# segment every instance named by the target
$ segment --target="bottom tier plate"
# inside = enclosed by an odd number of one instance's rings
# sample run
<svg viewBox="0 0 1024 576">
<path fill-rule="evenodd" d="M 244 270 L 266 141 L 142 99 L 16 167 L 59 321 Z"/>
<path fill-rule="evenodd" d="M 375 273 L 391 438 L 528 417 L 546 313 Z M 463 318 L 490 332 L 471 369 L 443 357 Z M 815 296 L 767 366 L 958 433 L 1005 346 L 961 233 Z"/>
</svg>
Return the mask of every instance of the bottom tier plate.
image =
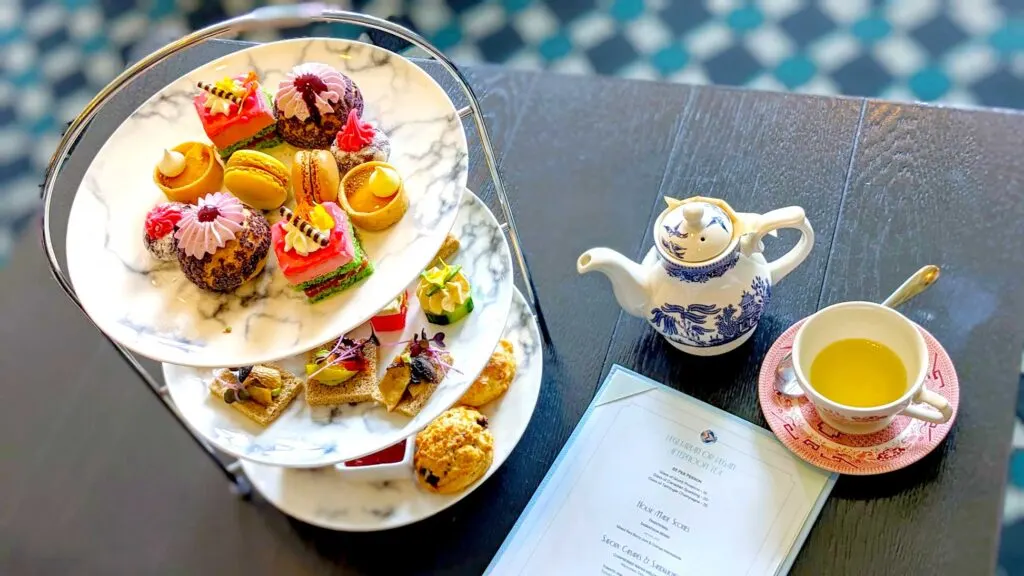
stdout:
<svg viewBox="0 0 1024 576">
<path fill-rule="evenodd" d="M 307 523 L 334 530 L 347 531 L 377 531 L 400 527 L 425 519 L 455 504 L 487 480 L 505 461 L 525 431 L 536 405 L 542 380 L 543 354 L 538 326 L 522 295 L 517 290 L 503 337 L 513 343 L 518 363 L 517 375 L 505 395 L 480 409 L 488 416 L 495 443 L 493 463 L 483 478 L 459 494 L 437 496 L 419 488 L 410 467 L 408 478 L 375 482 L 360 481 L 333 467 L 302 470 L 262 465 L 242 460 L 242 467 L 255 488 L 271 503 L 286 514 Z"/>
<path fill-rule="evenodd" d="M 468 191 L 464 195 L 452 234 L 458 237 L 461 247 L 450 263 L 461 265 L 473 286 L 474 312 L 449 327 L 428 324 L 414 293 L 416 283 L 410 284 L 407 323 L 405 331 L 378 333 L 382 343 L 378 374 L 382 376 L 389 362 L 405 348 L 403 343 L 424 328 L 432 335 L 439 331 L 446 333 L 445 342 L 454 359 L 453 367 L 419 414 L 413 418 L 386 412 L 383 407 L 372 403 L 310 408 L 301 392 L 280 417 L 264 428 L 208 392 L 215 370 L 163 364 L 164 377 L 170 396 L 185 421 L 216 448 L 238 458 L 275 466 L 307 468 L 328 466 L 378 451 L 414 434 L 459 399 L 483 368 L 498 341 L 511 309 L 514 287 L 509 246 L 495 218 L 482 201 Z M 304 372 L 305 355 L 279 361 L 286 368 L 297 373 Z M 352 333 L 357 337 L 370 334 L 367 323 Z"/>
</svg>

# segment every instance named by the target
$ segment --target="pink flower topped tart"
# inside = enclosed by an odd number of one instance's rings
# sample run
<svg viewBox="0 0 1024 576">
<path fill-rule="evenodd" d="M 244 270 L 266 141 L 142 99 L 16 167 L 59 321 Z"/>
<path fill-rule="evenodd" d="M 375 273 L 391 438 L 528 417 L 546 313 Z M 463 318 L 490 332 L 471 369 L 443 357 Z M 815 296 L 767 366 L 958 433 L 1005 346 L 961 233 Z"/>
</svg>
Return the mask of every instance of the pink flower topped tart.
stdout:
<svg viewBox="0 0 1024 576">
<path fill-rule="evenodd" d="M 363 97 L 359 89 L 350 78 L 330 66 L 320 63 L 306 63 L 295 67 L 280 84 L 276 97 L 277 118 L 277 128 L 284 140 L 298 147 L 325 149 L 329 147 L 333 138 L 342 128 L 351 110 L 355 110 L 358 115 L 362 114 L 364 107 Z"/>
<path fill-rule="evenodd" d="M 220 292 L 231 291 L 259 274 L 263 269 L 269 252 L 271 236 L 269 224 L 260 211 L 251 210 L 230 194 L 217 192 L 199 199 L 197 206 L 189 208 L 183 212 L 174 236 L 177 241 L 177 258 L 186 277 L 200 288 Z"/>
<path fill-rule="evenodd" d="M 260 86 L 255 73 L 250 72 L 246 75 L 222 78 L 213 85 L 201 82 L 197 85 L 202 91 L 194 98 L 193 102 L 205 132 L 218 150 L 221 157 L 226 159 L 239 149 L 265 149 L 281 144 L 281 139 L 277 132 L 272 96 Z"/>
<path fill-rule="evenodd" d="M 173 233 L 182 217 L 182 211 L 188 207 L 184 204 L 175 202 L 160 203 L 148 212 L 144 225 L 144 243 L 148 252 L 157 260 L 166 261 L 177 261 L 177 248 Z"/>
<path fill-rule="evenodd" d="M 373 161 L 386 162 L 390 155 L 391 148 L 389 139 L 383 131 L 378 129 L 371 123 L 362 121 L 355 110 L 350 110 L 344 129 L 338 133 L 331 147 L 332 152 L 338 165 L 339 173 L 343 176 L 353 168 L 361 164 Z"/>
<path fill-rule="evenodd" d="M 298 216 L 286 208 L 281 208 L 282 219 L 272 226 L 272 242 L 279 266 L 286 279 L 297 289 L 302 290 L 310 301 L 316 302 L 343 291 L 373 273 L 373 265 L 363 250 L 347 216 L 338 205 L 332 202 L 326 202 L 315 207 L 308 213 L 308 220 Z"/>
</svg>

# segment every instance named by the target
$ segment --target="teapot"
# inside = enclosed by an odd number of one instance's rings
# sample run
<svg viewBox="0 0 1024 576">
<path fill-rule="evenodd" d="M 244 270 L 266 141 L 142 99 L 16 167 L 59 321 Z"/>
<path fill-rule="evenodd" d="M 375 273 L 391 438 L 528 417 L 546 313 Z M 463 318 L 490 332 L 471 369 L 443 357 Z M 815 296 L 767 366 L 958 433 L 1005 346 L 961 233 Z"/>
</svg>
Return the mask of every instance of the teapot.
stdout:
<svg viewBox="0 0 1024 576">
<path fill-rule="evenodd" d="M 680 200 L 666 197 L 667 208 L 654 220 L 654 245 L 640 264 L 609 248 L 599 247 L 588 250 L 579 257 L 576 268 L 580 274 L 596 271 L 607 275 L 619 305 L 629 314 L 643 318 L 675 348 L 694 355 L 711 356 L 728 352 L 740 346 L 752 336 L 771 298 L 772 287 L 804 261 L 813 247 L 814 232 L 802 208 L 794 206 L 774 210 L 764 214 L 737 213 L 723 200 L 698 196 Z M 763 237 L 783 228 L 800 230 L 801 238 L 788 253 L 769 263 L 763 256 Z"/>
</svg>

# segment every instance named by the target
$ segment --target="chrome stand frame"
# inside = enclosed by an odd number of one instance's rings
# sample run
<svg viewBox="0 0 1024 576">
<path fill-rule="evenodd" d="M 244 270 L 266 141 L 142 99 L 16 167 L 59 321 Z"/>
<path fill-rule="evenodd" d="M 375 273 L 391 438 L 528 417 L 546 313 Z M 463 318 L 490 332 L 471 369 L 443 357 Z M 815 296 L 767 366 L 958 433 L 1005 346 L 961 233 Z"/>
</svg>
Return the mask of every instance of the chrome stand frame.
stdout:
<svg viewBox="0 0 1024 576">
<path fill-rule="evenodd" d="M 518 232 L 498 166 L 497 161 L 479 101 L 465 77 L 452 61 L 420 35 L 401 25 L 369 15 L 332 9 L 322 4 L 302 4 L 287 6 L 267 6 L 238 17 L 200 29 L 160 48 L 129 67 L 100 91 L 70 124 L 50 161 L 42 187 L 43 209 L 42 227 L 45 252 L 54 278 L 73 303 L 88 317 L 57 257 L 53 246 L 51 204 L 57 177 L 75 144 L 101 108 L 133 80 L 171 56 L 209 39 L 229 39 L 241 33 L 264 29 L 294 27 L 317 22 L 353 24 L 389 33 L 427 52 L 459 83 L 470 104 L 457 111 L 462 120 L 472 115 L 504 219 L 501 227 L 506 233 L 522 276 L 527 300 L 538 320 L 544 339 L 549 340 L 548 332 L 540 310 L 535 287 L 521 244 Z M 251 496 L 251 485 L 244 475 L 238 462 L 225 462 L 212 446 L 184 422 L 163 386 L 140 363 L 133 353 L 104 334 L 107 339 L 171 414 L 228 479 L 235 493 L 245 498 Z"/>
</svg>

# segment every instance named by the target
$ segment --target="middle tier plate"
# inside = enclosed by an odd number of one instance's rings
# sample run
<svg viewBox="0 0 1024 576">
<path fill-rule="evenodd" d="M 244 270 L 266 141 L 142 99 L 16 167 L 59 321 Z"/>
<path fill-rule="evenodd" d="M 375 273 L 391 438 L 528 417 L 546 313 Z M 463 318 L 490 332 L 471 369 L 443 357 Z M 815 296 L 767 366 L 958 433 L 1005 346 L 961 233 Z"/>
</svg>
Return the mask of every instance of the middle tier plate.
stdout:
<svg viewBox="0 0 1024 576">
<path fill-rule="evenodd" d="M 501 337 L 511 306 L 514 288 L 510 250 L 500 226 L 483 202 L 467 191 L 464 195 L 453 232 L 462 245 L 451 263 L 461 265 L 471 283 L 475 309 L 466 317 L 450 327 L 428 324 L 415 296 L 415 283 L 411 285 L 406 329 L 401 333 L 378 333 L 382 343 L 378 374 L 382 376 L 387 365 L 404 347 L 394 343 L 410 339 L 424 327 L 431 336 L 440 330 L 446 334 L 445 342 L 454 360 L 453 368 L 414 419 L 387 412 L 379 405 L 368 403 L 329 408 L 308 406 L 301 393 L 280 417 L 264 429 L 209 392 L 209 384 L 216 370 L 163 364 L 164 378 L 172 400 L 186 422 L 218 449 L 234 456 L 262 464 L 299 468 L 328 466 L 381 450 L 417 432 L 458 400 L 483 368 Z M 302 376 L 305 354 L 280 361 L 284 367 Z M 368 325 L 355 330 L 356 335 L 369 334 Z"/>
</svg>

